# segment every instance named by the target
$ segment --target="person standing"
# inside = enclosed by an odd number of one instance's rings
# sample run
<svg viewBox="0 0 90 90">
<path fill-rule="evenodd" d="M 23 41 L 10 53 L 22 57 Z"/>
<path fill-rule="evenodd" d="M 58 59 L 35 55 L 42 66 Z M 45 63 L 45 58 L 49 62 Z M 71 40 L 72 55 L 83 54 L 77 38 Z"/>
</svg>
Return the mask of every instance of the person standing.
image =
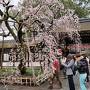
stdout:
<svg viewBox="0 0 90 90">
<path fill-rule="evenodd" d="M 88 63 L 85 57 L 81 58 L 83 59 L 78 60 L 77 65 L 78 71 L 80 75 L 79 79 L 80 81 L 80 86 L 81 90 L 87 90 L 87 88 L 85 84 L 87 76 L 88 68 Z M 83 56 L 82 54 L 81 57 Z"/>
<path fill-rule="evenodd" d="M 69 54 L 67 57 L 66 62 L 61 64 L 66 68 L 66 74 L 68 78 L 68 81 L 70 90 L 75 90 L 75 87 L 73 77 L 73 73 L 72 68 L 74 64 L 74 60 L 72 55 Z"/>
<path fill-rule="evenodd" d="M 62 84 L 59 77 L 60 68 L 60 64 L 58 59 L 54 59 L 54 61 L 52 63 L 53 76 L 53 77 L 50 78 L 50 84 L 49 88 L 52 89 L 53 87 L 54 79 L 56 76 L 56 78 L 59 83 L 60 88 L 62 88 Z"/>
<path fill-rule="evenodd" d="M 86 67 L 88 67 L 87 72 L 87 77 L 86 81 L 89 82 L 90 81 L 89 78 L 90 73 L 89 70 L 89 61 L 90 61 L 88 57 L 85 55 L 84 56 L 84 57 L 87 61 L 88 62 L 88 66 Z"/>
</svg>

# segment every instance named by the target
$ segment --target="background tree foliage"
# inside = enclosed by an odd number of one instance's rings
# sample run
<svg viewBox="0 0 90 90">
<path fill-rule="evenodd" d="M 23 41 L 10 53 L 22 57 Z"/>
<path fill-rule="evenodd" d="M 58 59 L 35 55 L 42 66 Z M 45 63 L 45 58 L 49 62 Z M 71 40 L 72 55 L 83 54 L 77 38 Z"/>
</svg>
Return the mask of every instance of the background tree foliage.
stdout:
<svg viewBox="0 0 90 90">
<path fill-rule="evenodd" d="M 67 8 L 75 10 L 75 14 L 77 14 L 79 18 L 88 17 L 90 14 L 90 0 L 59 0 L 64 4 L 65 8 Z"/>
</svg>

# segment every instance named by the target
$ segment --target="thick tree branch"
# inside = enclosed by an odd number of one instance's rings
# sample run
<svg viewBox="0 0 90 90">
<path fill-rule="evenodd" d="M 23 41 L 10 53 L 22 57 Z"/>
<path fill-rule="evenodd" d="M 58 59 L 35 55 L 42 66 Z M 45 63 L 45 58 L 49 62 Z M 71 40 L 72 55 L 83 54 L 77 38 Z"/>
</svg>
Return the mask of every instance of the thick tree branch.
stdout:
<svg viewBox="0 0 90 90">
<path fill-rule="evenodd" d="M 7 6 L 6 4 L 6 11 L 3 19 L 6 21 L 4 21 L 7 28 L 12 35 L 17 42 L 17 36 L 16 35 L 11 28 L 8 22 L 9 17 L 9 13 L 8 12 L 11 7 L 13 7 L 13 5 Z"/>
<path fill-rule="evenodd" d="M 8 0 L 7 4 L 5 1 L 6 0 L 3 0 L 3 5 L 4 7 L 9 5 L 10 4 L 10 0 Z"/>
<path fill-rule="evenodd" d="M 7 28 L 10 32 L 16 41 L 17 41 L 17 37 L 13 31 L 10 27 L 8 22 L 6 21 L 5 20 L 5 24 Z"/>
</svg>

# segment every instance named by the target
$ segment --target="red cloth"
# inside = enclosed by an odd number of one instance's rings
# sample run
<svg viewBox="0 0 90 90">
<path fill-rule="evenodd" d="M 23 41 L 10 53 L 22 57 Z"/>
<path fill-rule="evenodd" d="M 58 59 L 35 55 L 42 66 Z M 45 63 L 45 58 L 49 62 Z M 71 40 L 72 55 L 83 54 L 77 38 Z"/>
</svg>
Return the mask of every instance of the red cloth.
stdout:
<svg viewBox="0 0 90 90">
<path fill-rule="evenodd" d="M 60 71 L 60 67 L 59 60 L 55 59 L 53 62 L 53 66 L 57 72 L 59 69 Z"/>
</svg>

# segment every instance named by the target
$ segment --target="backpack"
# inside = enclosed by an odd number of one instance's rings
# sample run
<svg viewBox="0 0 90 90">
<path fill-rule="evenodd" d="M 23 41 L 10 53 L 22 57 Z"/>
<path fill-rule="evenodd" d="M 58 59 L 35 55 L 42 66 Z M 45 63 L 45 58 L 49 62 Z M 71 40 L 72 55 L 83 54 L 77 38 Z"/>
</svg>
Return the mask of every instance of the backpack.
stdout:
<svg viewBox="0 0 90 90">
<path fill-rule="evenodd" d="M 71 68 L 73 72 L 73 75 L 76 75 L 76 71 L 78 70 L 77 63 L 78 62 L 74 60 L 74 63 Z"/>
<path fill-rule="evenodd" d="M 87 72 L 88 68 L 88 61 L 87 63 L 86 59 L 81 59 L 78 64 L 78 69 L 80 73 L 85 72 Z"/>
<path fill-rule="evenodd" d="M 76 71 L 78 70 L 76 65 L 73 65 L 71 68 L 73 72 L 73 75 L 76 75 Z"/>
</svg>

